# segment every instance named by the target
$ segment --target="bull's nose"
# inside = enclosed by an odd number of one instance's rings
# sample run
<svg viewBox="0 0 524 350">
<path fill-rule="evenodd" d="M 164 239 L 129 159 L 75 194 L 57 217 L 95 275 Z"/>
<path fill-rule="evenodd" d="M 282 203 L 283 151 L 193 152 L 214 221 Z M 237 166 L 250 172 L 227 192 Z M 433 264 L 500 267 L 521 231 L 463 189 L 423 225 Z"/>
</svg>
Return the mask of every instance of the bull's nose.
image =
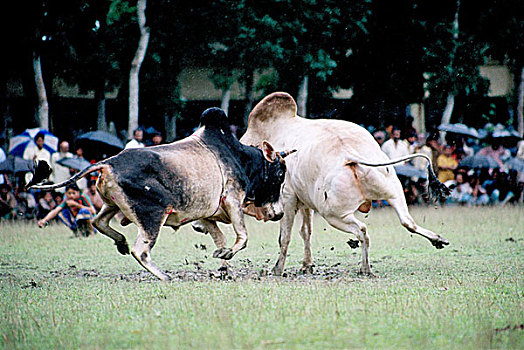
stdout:
<svg viewBox="0 0 524 350">
<path fill-rule="evenodd" d="M 270 218 L 268 218 L 272 221 L 278 221 L 283 218 L 284 213 L 278 213 L 280 214 L 273 215 L 272 214 Z"/>
</svg>

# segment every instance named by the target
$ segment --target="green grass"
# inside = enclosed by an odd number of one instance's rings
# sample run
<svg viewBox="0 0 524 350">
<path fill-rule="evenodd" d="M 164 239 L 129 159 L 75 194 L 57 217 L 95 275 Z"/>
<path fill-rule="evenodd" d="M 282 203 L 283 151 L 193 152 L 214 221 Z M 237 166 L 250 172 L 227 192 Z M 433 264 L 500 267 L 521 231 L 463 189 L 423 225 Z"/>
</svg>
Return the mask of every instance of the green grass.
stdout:
<svg viewBox="0 0 524 350">
<path fill-rule="evenodd" d="M 119 255 L 111 240 L 100 235 L 90 239 L 76 239 L 62 226 L 51 226 L 41 230 L 34 225 L 1 223 L 0 230 L 0 343 L 1 348 L 46 349 L 172 348 L 237 349 L 443 348 L 469 349 L 490 348 L 524 348 L 524 304 L 523 300 L 524 264 L 524 208 L 411 208 L 414 218 L 421 225 L 445 236 L 452 243 L 443 250 L 435 250 L 426 239 L 408 234 L 390 209 L 375 210 L 365 219 L 371 236 L 370 259 L 377 278 L 371 279 L 358 277 L 360 249 L 351 250 L 346 244 L 348 236 L 330 227 L 320 218 L 316 218 L 312 243 L 316 270 L 313 276 L 297 275 L 303 254 L 301 238 L 294 232 L 286 267 L 289 277 L 279 278 L 264 275 L 273 265 L 278 255 L 278 224 L 262 224 L 248 219 L 249 246 L 232 260 L 232 269 L 238 272 L 230 279 L 220 280 L 215 272 L 219 262 L 211 257 L 214 247 L 210 237 L 198 234 L 186 227 L 175 233 L 169 229 L 163 229 L 152 256 L 158 265 L 176 278 L 173 282 L 161 283 L 143 271 L 133 258 Z M 135 228 L 121 228 L 132 244 L 135 237 Z M 234 236 L 230 226 L 222 226 L 231 243 Z"/>
</svg>

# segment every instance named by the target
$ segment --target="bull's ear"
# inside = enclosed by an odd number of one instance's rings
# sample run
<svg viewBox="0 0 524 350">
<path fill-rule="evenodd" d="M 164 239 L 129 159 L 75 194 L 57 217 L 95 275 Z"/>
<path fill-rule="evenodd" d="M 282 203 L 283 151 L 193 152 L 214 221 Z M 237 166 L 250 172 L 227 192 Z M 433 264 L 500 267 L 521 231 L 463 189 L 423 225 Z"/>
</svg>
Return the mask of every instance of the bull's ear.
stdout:
<svg viewBox="0 0 524 350">
<path fill-rule="evenodd" d="M 268 142 L 267 141 L 263 141 L 262 146 L 262 151 L 265 158 L 270 162 L 274 162 L 277 156 L 272 145 Z"/>
</svg>

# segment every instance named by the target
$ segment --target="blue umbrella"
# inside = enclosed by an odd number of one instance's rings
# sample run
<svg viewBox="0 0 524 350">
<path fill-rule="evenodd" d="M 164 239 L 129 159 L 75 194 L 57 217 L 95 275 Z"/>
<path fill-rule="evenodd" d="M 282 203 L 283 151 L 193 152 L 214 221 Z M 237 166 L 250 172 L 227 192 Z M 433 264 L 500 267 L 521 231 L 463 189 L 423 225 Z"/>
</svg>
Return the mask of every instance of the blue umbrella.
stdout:
<svg viewBox="0 0 524 350">
<path fill-rule="evenodd" d="M 93 131 L 85 133 L 77 137 L 77 141 L 85 140 L 98 142 L 107 145 L 117 148 L 121 150 L 124 149 L 124 145 L 120 139 L 112 134 L 104 131 L 98 130 L 100 131 Z"/>
<path fill-rule="evenodd" d="M 76 158 L 64 158 L 56 162 L 64 166 L 75 169 L 76 170 L 81 171 L 90 166 L 92 164 L 91 163 L 84 159 L 75 157 Z"/>
<path fill-rule="evenodd" d="M 22 133 L 10 139 L 9 148 L 9 153 L 18 157 L 22 157 L 27 147 L 35 145 L 34 138 L 38 133 L 44 133 L 44 145 L 43 147 L 51 153 L 57 152 L 59 139 L 48 131 L 40 128 L 34 128 L 32 129 L 27 129 Z"/>
</svg>

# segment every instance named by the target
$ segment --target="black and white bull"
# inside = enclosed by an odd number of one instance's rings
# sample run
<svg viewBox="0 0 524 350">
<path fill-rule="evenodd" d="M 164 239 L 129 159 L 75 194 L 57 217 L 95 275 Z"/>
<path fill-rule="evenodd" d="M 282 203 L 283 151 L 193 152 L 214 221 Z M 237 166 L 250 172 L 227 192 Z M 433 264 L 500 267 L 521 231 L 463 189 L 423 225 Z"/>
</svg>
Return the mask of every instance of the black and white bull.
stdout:
<svg viewBox="0 0 524 350">
<path fill-rule="evenodd" d="M 228 260 L 247 245 L 247 234 L 242 210 L 249 205 L 272 208 L 268 214 L 277 221 L 283 214 L 275 211 L 273 206 L 279 199 L 286 169 L 283 158 L 291 152 L 276 153 L 269 143 L 264 142 L 261 149 L 243 145 L 231 134 L 226 114 L 219 108 L 210 108 L 203 113 L 201 119 L 202 127 L 185 139 L 166 145 L 137 149 L 129 149 L 89 167 L 65 182 L 54 185 L 31 186 L 36 189 L 49 190 L 65 186 L 95 171 L 101 172 L 96 185 L 105 204 L 93 221 L 93 225 L 102 233 L 114 240 L 120 254 L 130 254 L 126 238 L 109 225 L 111 219 L 120 211 L 140 229 L 131 251 L 132 256 L 146 269 L 162 280 L 169 280 L 168 276 L 155 265 L 151 257 L 151 250 L 155 244 L 161 227 L 165 225 L 176 228 L 199 219 L 211 235 L 217 247 L 213 257 Z M 216 222 L 232 223 L 237 239 L 231 248 L 225 248 L 225 237 L 218 227 Z M 35 178 L 41 176 L 35 172 Z"/>
</svg>

